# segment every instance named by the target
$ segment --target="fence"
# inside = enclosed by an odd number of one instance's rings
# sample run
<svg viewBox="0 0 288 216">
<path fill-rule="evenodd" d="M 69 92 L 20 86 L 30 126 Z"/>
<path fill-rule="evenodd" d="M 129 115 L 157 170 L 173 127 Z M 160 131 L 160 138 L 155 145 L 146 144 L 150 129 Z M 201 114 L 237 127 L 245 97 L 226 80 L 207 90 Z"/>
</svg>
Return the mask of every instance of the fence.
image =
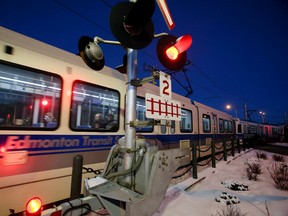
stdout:
<svg viewBox="0 0 288 216">
<path fill-rule="evenodd" d="M 211 141 L 210 145 L 199 145 L 199 142 L 192 141 L 191 144 L 192 149 L 191 150 L 192 154 L 191 163 L 186 168 L 186 172 L 190 172 L 192 167 L 192 177 L 196 179 L 199 177 L 197 176 L 198 170 L 198 166 L 206 166 L 211 163 L 213 168 L 216 168 L 216 161 L 220 161 L 222 160 L 227 161 L 227 157 L 230 156 L 234 156 L 236 152 L 240 153 L 243 149 L 243 151 L 250 147 L 250 140 L 248 139 L 239 139 L 235 140 L 235 139 L 228 140 L 222 139 L 224 140 L 211 140 Z M 172 178 L 176 178 L 180 176 L 178 172 L 178 175 L 177 175 Z M 183 176 L 183 171 L 182 174 Z"/>
</svg>

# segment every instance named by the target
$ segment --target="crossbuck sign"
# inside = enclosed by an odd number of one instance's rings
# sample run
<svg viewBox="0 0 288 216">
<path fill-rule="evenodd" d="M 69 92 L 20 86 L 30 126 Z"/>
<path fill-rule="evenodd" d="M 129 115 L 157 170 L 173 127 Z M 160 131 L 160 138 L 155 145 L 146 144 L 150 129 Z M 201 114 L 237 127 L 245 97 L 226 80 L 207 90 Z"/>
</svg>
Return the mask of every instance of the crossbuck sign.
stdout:
<svg viewBox="0 0 288 216">
<path fill-rule="evenodd" d="M 181 103 L 177 101 L 171 100 L 171 81 L 170 76 L 162 72 L 160 72 L 160 94 L 161 96 L 154 95 L 149 93 L 146 93 L 145 97 L 146 113 L 146 117 L 149 118 L 157 119 L 162 120 L 181 120 Z"/>
</svg>

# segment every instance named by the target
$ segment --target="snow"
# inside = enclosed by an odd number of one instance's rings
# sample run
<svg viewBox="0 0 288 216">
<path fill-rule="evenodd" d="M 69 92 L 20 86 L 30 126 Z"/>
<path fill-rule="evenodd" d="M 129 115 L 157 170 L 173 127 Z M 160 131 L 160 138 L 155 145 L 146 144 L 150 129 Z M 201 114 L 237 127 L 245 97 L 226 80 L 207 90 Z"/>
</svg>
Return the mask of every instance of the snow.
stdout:
<svg viewBox="0 0 288 216">
<path fill-rule="evenodd" d="M 268 170 L 269 165 L 274 162 L 272 158 L 273 153 L 265 152 L 267 156 L 266 160 L 260 159 L 261 165 L 261 173 L 258 177 L 257 181 L 249 181 L 244 170 L 244 163 L 248 161 L 258 160 L 255 153 L 261 150 L 250 149 L 234 156 L 229 156 L 227 161 L 216 162 L 216 168 L 208 167 L 198 173 L 198 178 L 194 179 L 190 177 L 184 181 L 175 185 L 170 186 L 166 193 L 165 198 L 157 212 L 152 216 L 172 216 L 176 215 L 187 216 L 216 216 L 217 212 L 221 212 L 227 209 L 227 205 L 221 199 L 219 203 L 219 197 L 229 194 L 234 199 L 239 199 L 239 203 L 232 205 L 239 209 L 242 214 L 246 213 L 250 216 L 260 216 L 264 215 L 275 216 L 288 216 L 288 191 L 280 190 L 276 188 Z M 228 186 L 236 182 L 238 184 L 248 185 L 248 190 L 231 190 Z M 288 156 L 284 156 L 286 164 L 288 160 Z"/>
</svg>

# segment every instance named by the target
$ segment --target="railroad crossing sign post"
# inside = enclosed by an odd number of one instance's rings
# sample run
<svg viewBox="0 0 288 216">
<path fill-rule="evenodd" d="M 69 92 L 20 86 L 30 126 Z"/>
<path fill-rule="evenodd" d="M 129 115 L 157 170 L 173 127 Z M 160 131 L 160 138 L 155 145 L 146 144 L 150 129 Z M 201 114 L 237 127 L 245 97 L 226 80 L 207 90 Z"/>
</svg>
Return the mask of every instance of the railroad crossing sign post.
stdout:
<svg viewBox="0 0 288 216">
<path fill-rule="evenodd" d="M 126 93 L 127 99 L 126 107 L 125 120 L 125 128 L 126 144 L 126 148 L 131 149 L 135 149 L 136 147 L 136 129 L 135 127 L 131 127 L 129 123 L 134 121 L 136 118 L 136 103 L 137 87 L 131 84 L 131 80 L 133 80 L 137 78 L 137 50 L 135 50 L 128 48 L 127 51 L 127 77 L 128 81 Z M 129 169 L 131 166 L 132 158 L 131 154 L 125 154 L 124 157 L 124 165 L 125 169 Z M 131 177 L 127 177 L 129 181 L 129 179 Z"/>
</svg>

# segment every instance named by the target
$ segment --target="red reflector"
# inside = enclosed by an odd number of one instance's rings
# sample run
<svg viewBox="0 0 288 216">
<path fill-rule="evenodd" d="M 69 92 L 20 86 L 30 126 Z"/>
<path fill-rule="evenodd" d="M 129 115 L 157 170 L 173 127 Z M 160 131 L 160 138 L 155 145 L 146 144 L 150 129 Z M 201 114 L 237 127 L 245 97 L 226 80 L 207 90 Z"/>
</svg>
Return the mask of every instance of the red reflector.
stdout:
<svg viewBox="0 0 288 216">
<path fill-rule="evenodd" d="M 28 213 L 30 214 L 37 213 L 41 210 L 42 204 L 42 202 L 40 198 L 36 197 L 35 197 L 31 199 L 30 199 L 27 204 L 26 207 L 27 214 Z"/>
</svg>

